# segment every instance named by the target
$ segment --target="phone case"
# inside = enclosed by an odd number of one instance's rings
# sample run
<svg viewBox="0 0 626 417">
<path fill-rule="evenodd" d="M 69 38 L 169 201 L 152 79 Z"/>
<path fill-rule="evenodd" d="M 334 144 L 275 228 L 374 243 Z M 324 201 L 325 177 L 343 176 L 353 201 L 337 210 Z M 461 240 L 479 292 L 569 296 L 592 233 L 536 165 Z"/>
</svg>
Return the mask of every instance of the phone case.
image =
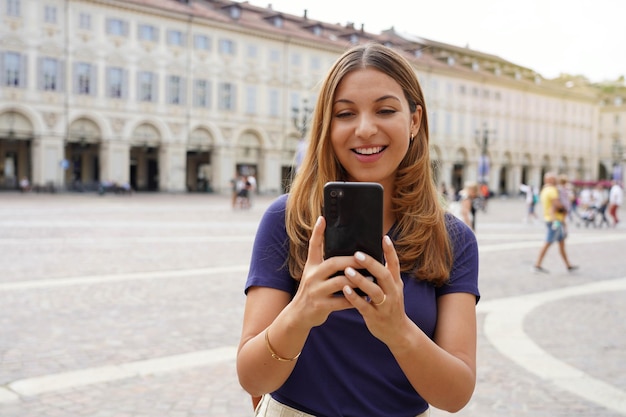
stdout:
<svg viewBox="0 0 626 417">
<path fill-rule="evenodd" d="M 359 182 L 328 182 L 324 188 L 324 215 L 326 222 L 324 245 L 324 258 L 335 256 L 351 256 L 357 251 L 361 251 L 384 263 L 384 258 L 382 247 L 383 225 L 383 188 L 379 183 Z M 371 276 L 366 269 L 358 271 L 365 276 Z M 343 274 L 342 270 L 337 274 Z M 361 294 L 360 290 L 355 289 Z"/>
</svg>

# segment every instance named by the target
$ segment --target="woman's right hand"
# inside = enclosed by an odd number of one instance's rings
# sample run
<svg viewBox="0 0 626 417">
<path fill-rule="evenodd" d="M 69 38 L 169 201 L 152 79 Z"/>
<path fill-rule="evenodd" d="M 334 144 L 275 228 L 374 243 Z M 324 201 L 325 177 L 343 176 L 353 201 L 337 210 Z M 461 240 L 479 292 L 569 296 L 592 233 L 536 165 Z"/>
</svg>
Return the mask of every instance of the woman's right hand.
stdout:
<svg viewBox="0 0 626 417">
<path fill-rule="evenodd" d="M 323 260 L 323 238 L 326 225 L 324 217 L 320 216 L 314 226 L 309 244 L 307 260 L 304 267 L 303 272 L 296 295 L 290 304 L 289 309 L 294 309 L 295 314 L 302 320 L 302 324 L 311 327 L 319 326 L 324 323 L 331 312 L 354 307 L 341 295 L 334 295 L 340 292 L 345 285 L 351 285 L 350 281 L 342 274 L 331 278 L 338 271 L 343 271 L 349 266 L 356 268 L 357 266 L 352 256 L 339 256 Z"/>
</svg>

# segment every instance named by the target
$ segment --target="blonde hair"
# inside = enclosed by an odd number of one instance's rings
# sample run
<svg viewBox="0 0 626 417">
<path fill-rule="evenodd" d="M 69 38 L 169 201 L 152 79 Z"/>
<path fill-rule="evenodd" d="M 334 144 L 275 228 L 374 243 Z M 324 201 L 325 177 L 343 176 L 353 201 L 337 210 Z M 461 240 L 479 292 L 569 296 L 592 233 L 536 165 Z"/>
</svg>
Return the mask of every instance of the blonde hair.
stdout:
<svg viewBox="0 0 626 417">
<path fill-rule="evenodd" d="M 422 91 L 415 73 L 408 61 L 394 50 L 374 43 L 352 47 L 342 55 L 331 68 L 322 85 L 312 118 L 309 144 L 301 166 L 293 182 L 287 203 L 286 228 L 289 238 L 289 257 L 288 264 L 291 275 L 296 279 L 300 279 L 308 254 L 308 244 L 315 221 L 322 213 L 323 187 L 326 182 L 346 180 L 346 173 L 335 155 L 330 139 L 330 130 L 335 91 L 343 78 L 352 71 L 368 68 L 373 68 L 391 77 L 400 85 L 408 102 L 411 113 L 415 112 L 419 105 L 422 109 L 421 126 L 396 172 L 392 209 L 396 217 L 396 229 L 398 240 L 394 242 L 399 258 L 402 271 L 414 273 L 416 277 L 439 285 L 447 282 L 452 264 L 452 250 L 446 228 L 445 211 L 439 200 L 439 194 L 433 179 L 430 164 L 427 113 Z"/>
</svg>

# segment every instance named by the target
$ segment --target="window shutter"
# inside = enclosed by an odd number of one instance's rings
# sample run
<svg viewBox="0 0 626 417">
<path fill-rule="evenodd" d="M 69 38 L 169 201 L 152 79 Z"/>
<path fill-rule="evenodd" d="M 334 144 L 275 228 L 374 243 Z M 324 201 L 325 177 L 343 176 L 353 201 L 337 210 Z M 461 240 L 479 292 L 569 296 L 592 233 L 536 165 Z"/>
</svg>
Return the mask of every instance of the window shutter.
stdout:
<svg viewBox="0 0 626 417">
<path fill-rule="evenodd" d="M 6 53 L 0 53 L 0 84 L 1 86 L 5 86 L 7 81 L 6 80 L 6 69 L 5 67 Z"/>
<path fill-rule="evenodd" d="M 137 101 L 143 101 L 142 93 L 141 88 L 142 88 L 141 83 L 141 76 L 142 72 L 140 71 L 139 70 L 136 74 L 136 93 Z"/>
<path fill-rule="evenodd" d="M 76 61 L 73 65 L 72 77 L 72 81 L 73 87 L 72 85 L 73 93 L 75 94 L 79 94 L 79 73 L 78 69 L 80 64 Z"/>
<path fill-rule="evenodd" d="M 159 77 L 156 73 L 152 73 L 152 82 L 151 86 L 152 90 L 152 102 L 158 103 L 159 99 Z"/>
<path fill-rule="evenodd" d="M 56 80 L 57 86 L 57 91 L 62 92 L 66 91 L 65 90 L 66 76 L 66 72 L 65 70 L 66 66 L 65 62 L 61 60 L 57 60 L 57 69 L 58 79 Z"/>
<path fill-rule="evenodd" d="M 27 73 L 28 56 L 24 54 L 20 54 L 21 64 L 19 70 L 19 78 L 18 83 L 19 83 L 18 87 L 22 88 L 26 88 L 27 86 Z"/>
<path fill-rule="evenodd" d="M 121 97 L 123 99 L 127 99 L 128 95 L 128 70 L 124 69 L 122 73 Z"/>
<path fill-rule="evenodd" d="M 98 95 L 97 94 L 97 87 L 98 83 L 97 76 L 97 68 L 95 64 L 90 64 L 90 88 L 89 95 L 94 96 Z"/>
<path fill-rule="evenodd" d="M 181 106 L 186 104 L 187 90 L 187 85 L 186 78 L 182 77 L 180 79 L 180 102 Z"/>
<path fill-rule="evenodd" d="M 44 88 L 44 58 L 42 57 L 38 57 L 37 60 L 37 89 L 39 90 L 43 90 Z"/>
</svg>

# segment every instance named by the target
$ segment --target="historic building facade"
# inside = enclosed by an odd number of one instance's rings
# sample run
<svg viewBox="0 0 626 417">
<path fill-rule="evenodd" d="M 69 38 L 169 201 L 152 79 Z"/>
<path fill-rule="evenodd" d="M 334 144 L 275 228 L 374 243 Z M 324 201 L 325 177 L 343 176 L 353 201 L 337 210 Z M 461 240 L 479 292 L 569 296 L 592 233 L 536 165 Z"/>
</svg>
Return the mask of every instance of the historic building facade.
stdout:
<svg viewBox="0 0 626 417">
<path fill-rule="evenodd" d="M 516 194 L 521 182 L 539 185 L 544 171 L 553 169 L 578 179 L 597 179 L 608 152 L 598 144 L 601 104 L 597 89 L 571 80 L 547 80 L 532 70 L 491 55 L 388 30 L 374 35 L 352 24 L 342 25 L 321 22 L 275 10 L 227 0 L 0 0 L 0 189 L 16 188 L 21 177 L 28 177 L 35 186 L 63 189 L 90 189 L 101 183 L 125 184 L 137 190 L 178 192 L 187 191 L 229 192 L 235 172 L 255 174 L 260 193 L 283 192 L 294 169 L 296 153 L 320 82 L 331 63 L 347 48 L 357 43 L 380 42 L 402 51 L 413 64 L 424 89 L 431 129 L 431 155 L 437 180 L 458 189 L 467 180 L 485 181 L 497 193 Z"/>
</svg>

